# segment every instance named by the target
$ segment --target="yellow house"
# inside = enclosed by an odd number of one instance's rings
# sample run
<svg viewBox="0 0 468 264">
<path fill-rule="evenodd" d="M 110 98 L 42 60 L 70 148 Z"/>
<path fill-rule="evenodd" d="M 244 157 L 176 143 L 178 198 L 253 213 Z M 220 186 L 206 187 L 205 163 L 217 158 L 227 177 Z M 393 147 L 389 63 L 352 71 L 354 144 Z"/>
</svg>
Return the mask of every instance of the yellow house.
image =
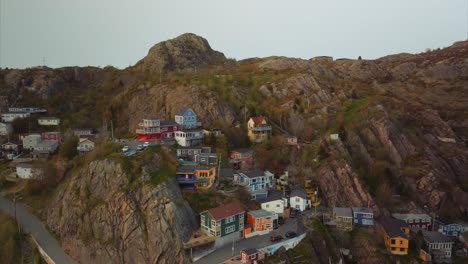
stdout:
<svg viewBox="0 0 468 264">
<path fill-rule="evenodd" d="M 396 255 L 407 255 L 409 246 L 409 237 L 410 229 L 408 225 L 403 221 L 395 219 L 388 217 L 384 217 L 378 220 L 381 230 L 383 236 L 386 249 L 389 253 Z"/>
<path fill-rule="evenodd" d="M 265 119 L 266 118 L 259 116 L 261 117 L 251 117 L 248 122 L 247 124 L 248 130 L 248 136 L 251 141 L 255 143 L 260 143 L 264 141 L 270 137 L 272 131 L 272 127 L 268 125 Z"/>
<path fill-rule="evenodd" d="M 206 189 L 210 188 L 215 181 L 216 173 L 216 167 L 198 166 L 182 166 L 176 169 L 176 178 L 181 188 L 190 189 Z"/>
</svg>

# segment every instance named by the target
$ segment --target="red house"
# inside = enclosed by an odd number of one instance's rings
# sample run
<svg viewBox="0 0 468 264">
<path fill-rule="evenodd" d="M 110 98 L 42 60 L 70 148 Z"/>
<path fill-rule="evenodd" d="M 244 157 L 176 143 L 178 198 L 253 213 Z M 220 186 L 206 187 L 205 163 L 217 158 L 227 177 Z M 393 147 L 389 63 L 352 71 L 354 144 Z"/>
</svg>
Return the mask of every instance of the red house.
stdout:
<svg viewBox="0 0 468 264">
<path fill-rule="evenodd" d="M 43 132 L 41 135 L 41 140 L 43 141 L 47 140 L 56 141 L 60 141 L 61 139 L 61 137 L 60 132 Z"/>
<path fill-rule="evenodd" d="M 240 149 L 235 149 L 230 152 L 229 161 L 233 166 L 234 169 L 245 169 L 250 168 L 253 164 L 253 150 L 246 148 L 242 148 Z"/>
<path fill-rule="evenodd" d="M 259 253 L 257 249 L 253 248 L 246 248 L 248 249 L 243 249 L 240 251 L 241 261 L 243 263 L 252 263 L 255 261 L 259 259 Z"/>
<path fill-rule="evenodd" d="M 148 141 L 174 138 L 174 132 L 179 130 L 179 126 L 176 122 L 172 121 L 162 121 L 157 118 L 152 118 L 148 119 L 143 119 L 143 122 L 139 124 L 136 130 L 136 135 L 139 141 Z"/>
</svg>

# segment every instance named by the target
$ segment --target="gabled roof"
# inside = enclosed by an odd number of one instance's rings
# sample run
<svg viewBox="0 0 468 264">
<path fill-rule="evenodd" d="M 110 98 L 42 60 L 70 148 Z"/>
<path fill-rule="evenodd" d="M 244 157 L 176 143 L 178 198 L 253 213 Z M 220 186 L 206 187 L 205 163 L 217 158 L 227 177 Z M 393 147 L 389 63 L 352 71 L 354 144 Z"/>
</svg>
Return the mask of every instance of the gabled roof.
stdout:
<svg viewBox="0 0 468 264">
<path fill-rule="evenodd" d="M 265 217 L 271 216 L 275 214 L 272 212 L 267 211 L 262 209 L 258 210 L 250 211 L 247 213 L 249 214 L 256 218 Z"/>
<path fill-rule="evenodd" d="M 258 117 L 251 117 L 252 121 L 253 119 L 254 124 L 262 124 L 263 120 L 264 122 L 264 117 L 260 116 Z"/>
<path fill-rule="evenodd" d="M 174 121 L 160 121 L 160 126 L 178 126 L 179 124 Z"/>
<path fill-rule="evenodd" d="M 389 217 L 385 216 L 380 218 L 377 221 L 382 227 L 385 231 L 390 237 L 400 237 L 408 239 L 408 235 L 407 235 L 403 232 L 402 228 L 408 228 L 408 225 L 402 220 L 396 219 Z"/>
<path fill-rule="evenodd" d="M 428 243 L 449 243 L 454 241 L 449 237 L 445 236 L 442 234 L 438 232 L 432 231 L 421 230 L 424 240 Z"/>
<path fill-rule="evenodd" d="M 190 108 L 185 107 L 181 109 L 175 114 L 178 116 L 185 116 L 190 114 L 191 113 L 195 114 L 195 112 Z"/>
<path fill-rule="evenodd" d="M 243 154 L 249 154 L 253 153 L 253 150 L 248 148 L 237 148 L 239 149 L 234 149 L 230 152 L 237 152 Z"/>
<path fill-rule="evenodd" d="M 283 201 L 283 193 L 279 191 L 268 191 L 268 195 L 267 198 L 263 199 L 260 200 L 260 203 L 265 203 L 279 200 L 282 201 Z"/>
<path fill-rule="evenodd" d="M 339 207 L 335 207 L 334 206 L 333 211 L 337 216 L 344 217 L 353 217 L 352 211 L 351 208 L 343 208 Z"/>
<path fill-rule="evenodd" d="M 362 213 L 373 214 L 373 210 L 371 208 L 361 207 L 353 207 L 352 209 L 353 213 L 359 212 Z"/>
<path fill-rule="evenodd" d="M 400 214 L 394 213 L 396 214 L 392 214 L 392 215 L 394 218 L 406 221 L 406 220 L 423 219 L 433 219 L 427 214 L 416 214 L 412 213 L 404 214 Z"/>
<path fill-rule="evenodd" d="M 246 249 L 245 249 L 240 250 L 246 253 L 246 254 L 250 256 L 251 255 L 255 254 L 259 251 L 257 249 L 253 248 L 248 248 Z"/>
<path fill-rule="evenodd" d="M 305 190 L 303 189 L 295 189 L 291 191 L 290 196 L 291 197 L 300 197 L 304 199 L 307 199 L 307 194 Z"/>
<path fill-rule="evenodd" d="M 215 220 L 218 221 L 231 216 L 243 213 L 246 211 L 238 204 L 236 203 L 231 203 L 229 204 L 224 205 L 214 208 L 213 208 L 207 211 L 210 216 Z"/>
<path fill-rule="evenodd" d="M 79 138 L 79 144 L 86 143 L 93 143 L 93 144 L 95 143 L 87 138 L 82 137 L 84 138 Z"/>
<path fill-rule="evenodd" d="M 253 170 L 255 171 L 242 172 L 242 174 L 243 174 L 249 178 L 251 178 L 260 177 L 265 175 L 264 171 L 258 170 Z"/>
</svg>

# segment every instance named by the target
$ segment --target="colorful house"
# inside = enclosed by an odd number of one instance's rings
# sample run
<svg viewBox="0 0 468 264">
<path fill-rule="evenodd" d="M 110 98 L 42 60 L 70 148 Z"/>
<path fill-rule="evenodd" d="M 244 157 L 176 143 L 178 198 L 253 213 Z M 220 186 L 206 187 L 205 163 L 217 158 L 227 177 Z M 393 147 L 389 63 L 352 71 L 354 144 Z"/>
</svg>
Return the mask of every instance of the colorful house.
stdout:
<svg viewBox="0 0 468 264">
<path fill-rule="evenodd" d="M 86 138 L 80 138 L 79 141 L 77 148 L 78 151 L 83 152 L 89 152 L 93 150 L 95 146 L 95 143 L 92 141 Z"/>
<path fill-rule="evenodd" d="M 291 192 L 288 199 L 287 198 L 288 206 L 288 207 L 296 209 L 300 211 L 304 211 L 311 208 L 311 201 L 307 196 L 307 192 L 303 189 L 295 189 L 291 191 Z"/>
<path fill-rule="evenodd" d="M 217 238 L 215 243 L 217 247 L 221 246 L 228 243 L 232 243 L 233 240 L 239 240 L 242 236 L 244 229 L 244 220 L 245 211 L 239 204 L 235 203 L 232 203 L 224 205 L 200 213 L 201 229 L 209 236 L 213 236 Z"/>
<path fill-rule="evenodd" d="M 243 249 L 240 251 L 241 261 L 243 263 L 252 263 L 258 260 L 259 260 L 259 253 L 257 249 L 253 248 L 246 248 L 248 249 Z"/>
<path fill-rule="evenodd" d="M 176 153 L 176 155 L 177 159 L 181 159 L 185 161 L 195 161 L 195 159 L 196 155 L 204 153 L 211 153 L 211 147 L 198 147 L 192 146 L 190 147 L 181 147 L 177 148 Z"/>
<path fill-rule="evenodd" d="M 201 129 L 194 129 L 196 128 L 190 129 L 185 128 L 181 130 L 174 133 L 177 144 L 184 147 L 195 146 L 202 144 L 203 142 L 204 137 L 203 132 Z"/>
<path fill-rule="evenodd" d="M 261 200 L 261 209 L 265 210 L 266 211 L 272 212 L 278 215 L 279 216 L 283 216 L 286 203 L 282 193 L 277 191 L 269 191 L 268 193 L 268 197 L 265 199 Z"/>
<path fill-rule="evenodd" d="M 275 213 L 261 209 L 257 210 L 251 211 L 247 213 L 247 219 L 248 227 L 245 228 L 245 237 L 251 237 L 257 235 L 263 235 L 269 233 L 278 227 L 278 215 Z"/>
<path fill-rule="evenodd" d="M 353 207 L 352 209 L 353 213 L 354 225 L 365 226 L 373 226 L 373 210 L 370 208 L 359 208 Z"/>
<path fill-rule="evenodd" d="M 217 137 L 222 135 L 222 133 L 221 129 L 212 128 L 210 129 L 203 129 L 204 136 L 207 138 L 208 137 L 213 137 L 211 136 Z"/>
<path fill-rule="evenodd" d="M 20 112 L 8 112 L 6 113 L 2 113 L 1 116 L 1 121 L 7 123 L 13 122 L 15 119 L 20 118 L 26 118 L 30 116 L 30 113 Z"/>
<path fill-rule="evenodd" d="M 183 108 L 178 112 L 176 113 L 175 118 L 175 122 L 183 128 L 190 128 L 199 127 L 203 124 L 197 121 L 197 116 L 195 112 L 190 108 Z"/>
<path fill-rule="evenodd" d="M 430 230 L 432 227 L 432 217 L 426 214 L 417 214 L 409 213 L 407 214 L 392 214 L 393 217 L 397 219 L 402 220 L 408 224 L 411 228 L 419 228 L 425 230 Z"/>
<path fill-rule="evenodd" d="M 179 126 L 176 122 L 170 121 L 163 121 L 158 118 L 148 118 L 143 120 L 143 122 L 139 123 L 136 131 L 136 135 L 139 141 L 146 141 L 161 140 L 174 139 L 174 132 L 179 131 Z"/>
<path fill-rule="evenodd" d="M 268 197 L 268 190 L 273 187 L 273 180 L 274 176 L 271 172 L 267 171 L 255 170 L 256 171 L 242 172 L 233 175 L 234 177 L 233 183 L 241 186 L 245 186 L 252 196 L 252 200 L 257 200 L 264 199 Z"/>
<path fill-rule="evenodd" d="M 379 225 L 383 236 L 385 245 L 387 250 L 390 254 L 399 255 L 408 255 L 410 227 L 403 221 L 398 219 L 394 219 L 389 217 L 383 217 L 378 220 Z"/>
<path fill-rule="evenodd" d="M 266 118 L 259 116 L 261 117 L 254 117 L 250 118 L 247 124 L 248 132 L 248 136 L 251 141 L 252 142 L 256 143 L 260 143 L 268 139 L 271 135 L 272 131 L 272 126 L 268 125 L 265 119 Z"/>
<path fill-rule="evenodd" d="M 353 227 L 353 214 L 351 208 L 347 208 L 335 207 L 333 209 L 333 219 L 335 220 L 337 229 L 339 230 L 346 231 L 352 231 Z"/>
<path fill-rule="evenodd" d="M 181 188 L 188 189 L 206 189 L 210 188 L 215 181 L 216 173 L 216 167 L 196 166 L 188 165 L 190 166 L 181 166 L 177 168 L 176 173 L 176 178 Z"/>
<path fill-rule="evenodd" d="M 286 138 L 286 143 L 289 145 L 293 145 L 293 146 L 298 144 L 298 140 L 296 136 L 287 135 Z"/>
<path fill-rule="evenodd" d="M 451 223 L 447 221 L 439 221 L 439 225 L 438 232 L 442 233 L 443 235 L 450 236 L 458 236 L 463 233 L 463 232 L 468 231 L 468 225 L 464 224 L 456 223 Z"/>
<path fill-rule="evenodd" d="M 46 140 L 53 141 L 61 141 L 61 133 L 59 132 L 45 132 L 41 133 L 41 140 L 44 141 L 48 141 Z"/>
<path fill-rule="evenodd" d="M 235 149 L 230 152 L 229 161 L 232 165 L 234 169 L 247 169 L 253 166 L 253 150 L 246 148 L 238 148 L 240 149 Z"/>
<path fill-rule="evenodd" d="M 60 119 L 56 117 L 40 117 L 38 120 L 38 124 L 44 126 L 58 126 L 60 123 Z"/>
<path fill-rule="evenodd" d="M 452 239 L 438 232 L 424 230 L 420 230 L 418 234 L 422 234 L 425 246 L 425 250 L 429 252 L 433 256 L 433 260 L 437 263 L 441 263 L 450 261 L 452 254 L 452 247 L 454 243 Z"/>
</svg>

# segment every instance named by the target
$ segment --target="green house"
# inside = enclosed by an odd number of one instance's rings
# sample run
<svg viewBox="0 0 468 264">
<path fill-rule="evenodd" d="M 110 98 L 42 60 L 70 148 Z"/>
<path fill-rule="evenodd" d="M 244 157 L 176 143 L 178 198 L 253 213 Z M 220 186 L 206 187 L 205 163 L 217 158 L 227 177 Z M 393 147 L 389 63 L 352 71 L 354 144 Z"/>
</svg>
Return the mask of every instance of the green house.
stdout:
<svg viewBox="0 0 468 264">
<path fill-rule="evenodd" d="M 245 211 L 240 205 L 235 203 L 225 205 L 202 212 L 200 216 L 201 224 L 201 229 L 206 233 L 211 236 L 220 237 L 220 238 L 244 230 L 244 219 Z"/>
</svg>

